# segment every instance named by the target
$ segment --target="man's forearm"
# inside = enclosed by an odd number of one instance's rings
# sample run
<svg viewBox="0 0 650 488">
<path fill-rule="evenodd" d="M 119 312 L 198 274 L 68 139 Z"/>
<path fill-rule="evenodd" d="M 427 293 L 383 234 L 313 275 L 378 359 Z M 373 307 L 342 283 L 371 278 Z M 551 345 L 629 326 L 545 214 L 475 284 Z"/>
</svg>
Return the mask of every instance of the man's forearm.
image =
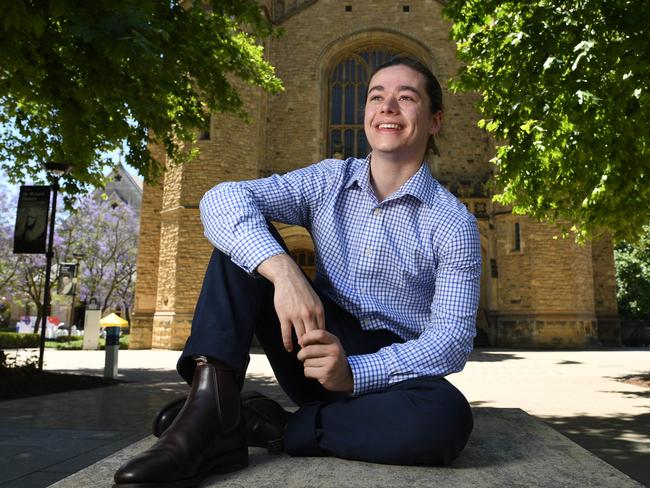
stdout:
<svg viewBox="0 0 650 488">
<path fill-rule="evenodd" d="M 272 256 L 261 263 L 257 268 L 257 272 L 275 285 L 278 282 L 284 280 L 291 280 L 303 275 L 299 267 L 291 257 L 285 253 Z"/>
</svg>

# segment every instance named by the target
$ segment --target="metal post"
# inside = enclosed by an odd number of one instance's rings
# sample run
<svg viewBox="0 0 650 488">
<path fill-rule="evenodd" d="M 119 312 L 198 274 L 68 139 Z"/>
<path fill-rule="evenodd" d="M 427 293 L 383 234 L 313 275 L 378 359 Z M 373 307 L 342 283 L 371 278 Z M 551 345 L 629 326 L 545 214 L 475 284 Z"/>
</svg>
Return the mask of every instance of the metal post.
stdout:
<svg viewBox="0 0 650 488">
<path fill-rule="evenodd" d="M 119 349 L 120 327 L 110 326 L 105 328 L 106 332 L 105 353 L 105 363 L 104 376 L 113 379 L 117 376 L 118 370 L 118 357 Z"/>
<path fill-rule="evenodd" d="M 54 228 L 58 188 L 58 179 L 54 179 L 54 183 L 51 186 L 53 190 L 52 203 L 52 208 L 49 227 L 48 248 L 46 254 L 46 263 L 45 284 L 43 306 L 44 316 L 41 322 L 40 352 L 39 353 L 38 368 L 41 372 L 43 368 L 43 362 L 47 320 L 50 314 L 51 299 L 50 286 L 50 278 L 53 254 Z"/>
<path fill-rule="evenodd" d="M 70 337 L 72 336 L 72 325 L 76 325 L 75 322 L 75 302 L 77 293 L 78 279 L 79 270 L 81 263 L 81 259 L 86 256 L 79 253 L 73 253 L 73 257 L 75 258 L 76 262 L 75 273 L 73 279 L 72 297 L 70 315 L 69 323 Z"/>
</svg>

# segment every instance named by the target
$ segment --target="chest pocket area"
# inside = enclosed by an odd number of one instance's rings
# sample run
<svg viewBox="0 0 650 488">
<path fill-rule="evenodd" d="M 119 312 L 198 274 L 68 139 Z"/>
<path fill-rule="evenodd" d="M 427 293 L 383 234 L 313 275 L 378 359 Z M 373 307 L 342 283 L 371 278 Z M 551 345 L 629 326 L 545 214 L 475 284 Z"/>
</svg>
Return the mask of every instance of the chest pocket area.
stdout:
<svg viewBox="0 0 650 488">
<path fill-rule="evenodd" d="M 407 250 L 404 254 L 404 259 L 401 270 L 399 270 L 401 285 L 407 288 L 415 289 L 420 293 L 422 288 L 430 289 L 434 289 L 437 264 L 436 259 L 431 255 L 427 254 L 424 249 L 418 247 L 414 247 Z"/>
</svg>

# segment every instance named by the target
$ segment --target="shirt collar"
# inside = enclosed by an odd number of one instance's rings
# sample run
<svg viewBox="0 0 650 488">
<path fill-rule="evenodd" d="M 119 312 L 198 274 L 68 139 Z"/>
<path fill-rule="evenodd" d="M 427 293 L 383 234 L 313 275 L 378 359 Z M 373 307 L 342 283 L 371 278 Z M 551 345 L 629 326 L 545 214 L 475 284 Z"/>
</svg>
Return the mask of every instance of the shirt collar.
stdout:
<svg viewBox="0 0 650 488">
<path fill-rule="evenodd" d="M 396 192 L 384 201 L 394 200 L 407 195 L 413 196 L 425 204 L 432 205 L 434 200 L 437 182 L 431 174 L 428 164 L 424 161 L 417 172 Z M 348 180 L 345 186 L 346 190 L 356 182 L 359 187 L 374 196 L 374 192 L 370 184 L 369 177 L 370 155 L 358 165 Z"/>
<path fill-rule="evenodd" d="M 346 183 L 344 188 L 348 189 L 356 182 L 359 187 L 367 191 L 369 190 L 371 191 L 369 179 L 369 172 L 370 154 L 363 160 L 356 160 L 360 162 L 355 169 Z"/>
</svg>

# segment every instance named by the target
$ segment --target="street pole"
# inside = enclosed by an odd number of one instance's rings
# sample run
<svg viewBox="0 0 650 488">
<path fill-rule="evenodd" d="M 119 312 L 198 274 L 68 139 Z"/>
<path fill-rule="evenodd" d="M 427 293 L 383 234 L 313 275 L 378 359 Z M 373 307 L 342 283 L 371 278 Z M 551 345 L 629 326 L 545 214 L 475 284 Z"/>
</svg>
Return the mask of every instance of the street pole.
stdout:
<svg viewBox="0 0 650 488">
<path fill-rule="evenodd" d="M 79 269 L 81 264 L 81 260 L 85 255 L 78 253 L 73 253 L 76 263 L 74 275 L 73 280 L 72 297 L 69 324 L 70 336 L 72 336 L 72 325 L 76 325 L 75 302 L 77 293 L 78 279 Z"/>
<path fill-rule="evenodd" d="M 51 308 L 50 286 L 51 270 L 53 254 L 54 229 L 57 200 L 58 187 L 58 179 L 54 179 L 54 183 L 51 185 L 52 189 L 52 207 L 49 226 L 48 246 L 46 254 L 46 262 L 45 283 L 43 308 L 44 312 L 44 317 L 41 323 L 40 351 L 39 352 L 38 369 L 42 372 L 47 323 Z"/>
<path fill-rule="evenodd" d="M 69 165 L 63 163 L 49 162 L 44 165 L 49 175 L 53 191 L 52 200 L 52 209 L 50 218 L 48 244 L 46 255 L 46 267 L 44 297 L 43 309 L 44 311 L 44 317 L 41 326 L 41 332 L 39 353 L 38 368 L 41 372 L 43 368 L 43 363 L 47 320 L 51 311 L 51 299 L 50 284 L 52 260 L 54 254 L 53 250 L 55 218 L 59 185 L 59 178 L 68 171 Z"/>
</svg>

